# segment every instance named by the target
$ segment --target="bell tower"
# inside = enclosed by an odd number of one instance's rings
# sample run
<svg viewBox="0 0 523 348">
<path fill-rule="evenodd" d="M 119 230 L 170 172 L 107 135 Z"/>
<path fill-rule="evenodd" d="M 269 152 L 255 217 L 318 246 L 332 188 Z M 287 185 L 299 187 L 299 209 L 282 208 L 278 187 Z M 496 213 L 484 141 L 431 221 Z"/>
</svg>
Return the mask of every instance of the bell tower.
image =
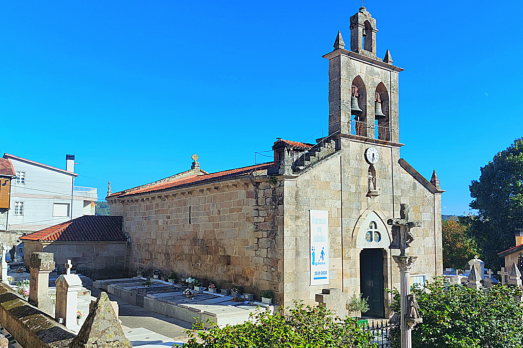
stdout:
<svg viewBox="0 0 523 348">
<path fill-rule="evenodd" d="M 389 49 L 383 59 L 377 57 L 376 21 L 365 7 L 361 7 L 357 13 L 350 17 L 350 50 L 347 50 L 341 32 L 338 32 L 334 45 L 334 50 L 324 56 L 329 62 L 329 135 L 339 133 L 343 135 L 380 140 L 387 142 L 399 143 L 398 102 L 398 74 L 404 69 L 394 66 Z"/>
</svg>

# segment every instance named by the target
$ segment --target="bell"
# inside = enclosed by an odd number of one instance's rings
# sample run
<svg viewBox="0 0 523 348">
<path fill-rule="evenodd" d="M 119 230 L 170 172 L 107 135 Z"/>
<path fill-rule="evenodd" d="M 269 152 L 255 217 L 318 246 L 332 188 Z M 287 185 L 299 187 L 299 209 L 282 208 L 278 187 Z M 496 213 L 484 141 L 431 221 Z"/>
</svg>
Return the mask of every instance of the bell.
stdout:
<svg viewBox="0 0 523 348">
<path fill-rule="evenodd" d="M 359 107 L 358 103 L 358 99 L 353 95 L 351 97 L 351 115 L 355 115 L 361 113 L 362 111 Z"/>
<path fill-rule="evenodd" d="M 386 117 L 386 116 L 382 111 L 382 103 L 378 101 L 376 101 L 375 104 L 375 118 L 376 120 L 385 119 Z"/>
</svg>

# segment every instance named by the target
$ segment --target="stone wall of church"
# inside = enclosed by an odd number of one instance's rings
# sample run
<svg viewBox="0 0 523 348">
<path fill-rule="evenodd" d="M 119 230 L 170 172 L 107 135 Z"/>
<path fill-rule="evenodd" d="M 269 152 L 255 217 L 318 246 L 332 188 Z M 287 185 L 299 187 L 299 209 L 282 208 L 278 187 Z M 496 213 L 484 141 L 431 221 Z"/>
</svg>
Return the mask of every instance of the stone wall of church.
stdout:
<svg viewBox="0 0 523 348">
<path fill-rule="evenodd" d="M 266 178 L 258 180 L 232 180 L 162 193 L 147 194 L 123 199 L 110 199 L 111 215 L 124 216 L 124 231 L 131 236 L 131 249 L 126 264 L 132 273 L 139 268 L 150 269 L 159 269 L 167 275 L 173 270 L 180 277 L 192 277 L 213 282 L 219 287 L 228 289 L 235 285 L 244 287 L 245 291 L 258 295 L 261 291 L 270 289 L 275 292 L 277 301 L 281 298 L 282 280 L 280 273 L 283 268 L 283 187 L 281 182 L 269 182 Z"/>
<path fill-rule="evenodd" d="M 350 294 L 360 293 L 360 253 L 365 248 L 373 248 L 382 249 L 384 253 L 384 288 L 399 287 L 399 271 L 392 258 L 392 254 L 398 254 L 398 250 L 390 251 L 387 246 L 390 239 L 390 228 L 386 224 L 387 219 L 399 216 L 401 202 L 411 205 L 410 219 L 422 221 L 422 227 L 414 230 L 415 239 L 410 250 L 411 254 L 418 256 L 418 260 L 413 269 L 412 274 L 425 275 L 428 280 L 435 274 L 442 274 L 441 223 L 440 194 L 434 194 L 399 165 L 399 147 L 391 145 L 370 144 L 366 141 L 342 136 L 339 140 L 341 144 L 341 150 L 328 159 L 319 162 L 307 169 L 297 179 L 285 181 L 285 285 L 285 304 L 290 305 L 294 299 L 300 299 L 312 304 L 316 293 L 326 287 L 341 288 Z M 330 272 L 330 284 L 322 286 L 310 286 L 309 227 L 309 210 L 327 210 L 329 214 L 330 256 L 329 260 Z M 372 145 L 380 152 L 380 160 L 375 164 L 377 186 L 379 195 L 375 197 L 369 197 L 368 192 L 369 185 L 368 174 L 369 166 L 364 157 L 365 150 Z M 369 228 L 367 218 L 371 215 L 376 219 L 384 239 L 381 244 L 371 243 L 365 244 L 365 234 Z M 386 309 L 389 300 L 388 295 L 384 292 Z"/>
</svg>

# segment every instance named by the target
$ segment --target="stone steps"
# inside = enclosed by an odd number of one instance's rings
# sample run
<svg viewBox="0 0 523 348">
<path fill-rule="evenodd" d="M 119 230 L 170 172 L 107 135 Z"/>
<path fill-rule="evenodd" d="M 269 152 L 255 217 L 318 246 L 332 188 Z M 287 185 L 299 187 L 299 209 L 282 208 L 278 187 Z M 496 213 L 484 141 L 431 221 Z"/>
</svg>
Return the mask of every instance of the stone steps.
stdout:
<svg viewBox="0 0 523 348">
<path fill-rule="evenodd" d="M 332 154 L 336 151 L 336 145 L 334 140 L 330 139 L 322 140 L 306 153 L 301 156 L 294 163 L 293 167 L 295 172 L 299 172 L 304 170 L 315 163 Z"/>
</svg>

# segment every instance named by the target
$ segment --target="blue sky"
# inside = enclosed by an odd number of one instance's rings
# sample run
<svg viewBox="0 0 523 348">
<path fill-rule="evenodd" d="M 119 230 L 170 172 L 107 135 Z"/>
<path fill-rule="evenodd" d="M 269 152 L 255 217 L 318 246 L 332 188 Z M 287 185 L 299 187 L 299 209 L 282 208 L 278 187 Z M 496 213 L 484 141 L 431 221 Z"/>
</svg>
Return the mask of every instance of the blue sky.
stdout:
<svg viewBox="0 0 523 348">
<path fill-rule="evenodd" d="M 16 1 L 0 3 L 0 113 L 2 121 L 0 151 L 65 169 L 65 154 L 76 154 L 77 185 L 98 187 L 100 198 L 105 196 L 108 181 L 112 181 L 113 191 L 125 189 L 162 178 L 190 168 L 192 153 L 198 153 L 202 168 L 210 172 L 253 164 L 256 151 L 269 151 L 276 137 L 309 142 L 328 129 L 328 62 L 321 56 L 331 51 L 338 29 L 349 42 L 349 17 L 358 11 L 361 1 L 204 1 L 127 1 Z M 443 196 L 443 214 L 461 214 L 468 211 L 470 181 L 479 178 L 480 168 L 523 134 L 523 119 L 520 103 L 520 82 L 523 76 L 519 61 L 523 58 L 522 30 L 519 24 L 523 3 L 519 1 L 471 1 L 441 2 L 383 1 L 367 0 L 364 5 L 377 20 L 377 50 L 381 58 L 389 48 L 395 64 L 405 69 L 400 75 L 400 141 L 405 144 L 400 154 L 427 179 L 435 168 L 446 192 Z"/>
</svg>

